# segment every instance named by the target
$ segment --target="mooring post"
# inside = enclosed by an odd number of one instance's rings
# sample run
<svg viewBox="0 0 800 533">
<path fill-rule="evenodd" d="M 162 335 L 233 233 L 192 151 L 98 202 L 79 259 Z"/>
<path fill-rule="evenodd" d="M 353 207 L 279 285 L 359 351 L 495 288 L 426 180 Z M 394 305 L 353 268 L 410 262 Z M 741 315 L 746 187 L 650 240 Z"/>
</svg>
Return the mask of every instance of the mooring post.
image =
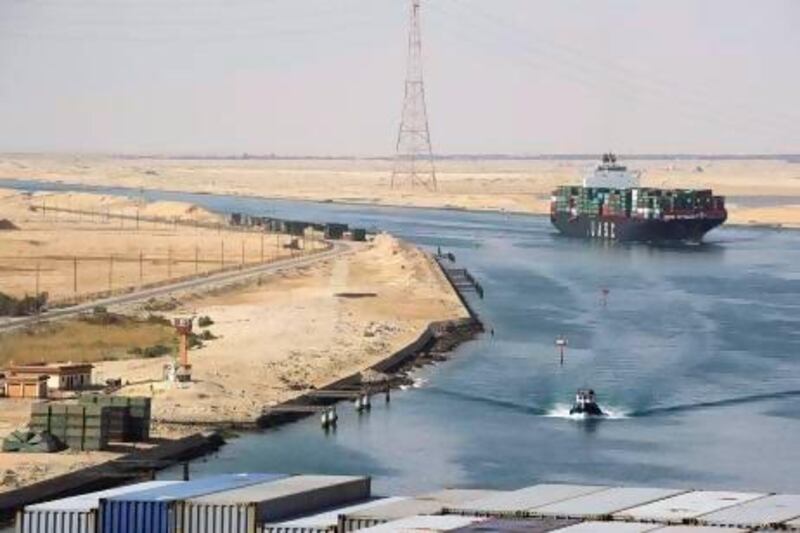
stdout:
<svg viewBox="0 0 800 533">
<path fill-rule="evenodd" d="M 183 481 L 189 481 L 190 479 L 190 475 L 189 464 L 188 462 L 184 462 L 182 466 L 183 468 L 183 476 L 182 474 Z"/>
</svg>

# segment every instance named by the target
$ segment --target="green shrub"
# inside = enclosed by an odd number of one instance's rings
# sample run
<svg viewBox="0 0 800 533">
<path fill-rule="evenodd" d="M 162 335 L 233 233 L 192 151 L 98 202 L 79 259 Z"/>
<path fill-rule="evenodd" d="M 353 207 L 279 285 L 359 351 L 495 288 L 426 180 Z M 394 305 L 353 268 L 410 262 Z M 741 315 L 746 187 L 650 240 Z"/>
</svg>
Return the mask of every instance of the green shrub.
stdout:
<svg viewBox="0 0 800 533">
<path fill-rule="evenodd" d="M 213 340 L 218 338 L 217 336 L 213 334 L 210 330 L 205 330 L 198 336 L 203 340 Z"/>
<path fill-rule="evenodd" d="M 143 352 L 144 357 L 150 358 L 154 358 L 163 356 L 171 353 L 173 349 L 169 347 L 162 344 L 155 344 L 157 345 L 150 346 L 144 349 Z"/>
<path fill-rule="evenodd" d="M 208 327 L 214 324 L 214 321 L 208 316 L 202 316 L 198 318 L 198 326 L 202 328 Z"/>
<path fill-rule="evenodd" d="M 0 316 L 25 316 L 35 314 L 35 313 L 45 311 L 47 307 L 48 293 L 44 291 L 37 296 L 25 296 L 19 299 L 0 292 Z"/>
</svg>

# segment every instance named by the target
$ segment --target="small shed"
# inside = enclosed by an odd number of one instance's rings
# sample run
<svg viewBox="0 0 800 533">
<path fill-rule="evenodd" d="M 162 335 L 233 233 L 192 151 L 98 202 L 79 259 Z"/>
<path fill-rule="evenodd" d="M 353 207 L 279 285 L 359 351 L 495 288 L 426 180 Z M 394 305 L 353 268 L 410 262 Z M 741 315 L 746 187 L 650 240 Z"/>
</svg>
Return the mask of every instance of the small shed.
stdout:
<svg viewBox="0 0 800 533">
<path fill-rule="evenodd" d="M 19 376 L 20 377 L 27 377 L 48 376 L 47 386 L 51 389 L 58 390 L 80 390 L 89 387 L 92 381 L 92 375 L 93 365 L 86 363 L 73 364 L 48 365 L 36 365 L 14 366 L 7 369 L 7 373 L 9 377 Z"/>
<path fill-rule="evenodd" d="M 6 378 L 5 383 L 5 395 L 10 398 L 48 398 L 48 383 L 49 375 L 11 375 Z"/>
</svg>

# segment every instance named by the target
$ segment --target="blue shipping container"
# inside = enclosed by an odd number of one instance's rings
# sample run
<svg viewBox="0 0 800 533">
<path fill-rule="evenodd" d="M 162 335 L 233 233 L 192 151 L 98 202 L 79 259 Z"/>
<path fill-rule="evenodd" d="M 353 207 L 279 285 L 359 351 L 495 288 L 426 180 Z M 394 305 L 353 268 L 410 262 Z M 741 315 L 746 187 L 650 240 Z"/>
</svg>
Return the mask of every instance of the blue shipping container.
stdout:
<svg viewBox="0 0 800 533">
<path fill-rule="evenodd" d="M 176 502 L 189 498 L 197 497 L 288 477 L 282 474 L 241 473 L 243 474 L 228 474 L 196 479 L 185 483 L 102 499 L 99 510 L 100 533 L 175 533 L 175 513 L 174 506 Z"/>
</svg>

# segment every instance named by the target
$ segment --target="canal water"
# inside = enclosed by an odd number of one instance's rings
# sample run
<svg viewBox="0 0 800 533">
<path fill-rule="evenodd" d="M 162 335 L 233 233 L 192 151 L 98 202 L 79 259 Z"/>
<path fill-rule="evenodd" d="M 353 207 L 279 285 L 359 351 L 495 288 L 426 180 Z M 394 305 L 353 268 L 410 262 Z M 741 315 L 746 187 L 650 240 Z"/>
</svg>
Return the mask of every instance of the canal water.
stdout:
<svg viewBox="0 0 800 533">
<path fill-rule="evenodd" d="M 559 237 L 544 217 L 453 211 L 352 206 L 171 193 L 143 192 L 149 198 L 189 200 L 216 210 L 317 221 L 336 221 L 386 230 L 426 247 L 453 252 L 484 286 L 485 300 L 469 297 L 494 337 L 488 333 L 459 347 L 449 362 L 417 371 L 414 387 L 394 393 L 390 405 L 375 397 L 371 413 L 358 416 L 349 404 L 341 404 L 338 431 L 325 435 L 314 418 L 233 440 L 215 456 L 192 464 L 193 473 L 254 471 L 372 474 L 377 492 L 411 492 L 446 486 L 512 488 L 544 481 L 785 491 L 800 490 L 800 232 L 726 227 L 711 232 L 704 245 L 661 247 L 596 243 Z M 571 418 L 567 413 L 577 388 L 592 387 L 610 418 L 590 421 Z M 553 341 L 561 334 L 570 341 L 562 367 Z"/>
</svg>

